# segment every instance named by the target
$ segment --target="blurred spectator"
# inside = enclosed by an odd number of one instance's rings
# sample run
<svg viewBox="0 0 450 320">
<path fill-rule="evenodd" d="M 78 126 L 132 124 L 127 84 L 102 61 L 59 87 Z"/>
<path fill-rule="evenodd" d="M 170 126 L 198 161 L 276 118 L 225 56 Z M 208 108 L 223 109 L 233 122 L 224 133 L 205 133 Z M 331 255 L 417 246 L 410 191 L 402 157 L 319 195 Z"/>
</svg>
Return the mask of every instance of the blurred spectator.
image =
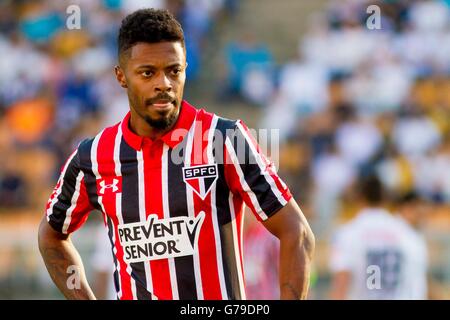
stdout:
<svg viewBox="0 0 450 320">
<path fill-rule="evenodd" d="M 415 178 L 413 162 L 406 157 L 396 152 L 387 153 L 388 156 L 377 164 L 375 170 L 385 189 L 396 194 L 403 194 L 412 191 L 415 187 Z"/>
<path fill-rule="evenodd" d="M 322 111 L 328 105 L 328 70 L 323 65 L 312 62 L 292 61 L 284 66 L 281 72 L 280 81 L 280 91 L 293 106 L 295 111 L 294 115 L 298 117 L 305 116 Z"/>
<path fill-rule="evenodd" d="M 428 263 L 426 243 L 423 238 L 415 229 L 424 218 L 421 208 L 418 204 L 415 196 L 407 196 L 402 199 L 399 211 L 399 216 L 392 216 L 383 206 L 383 192 L 381 184 L 375 177 L 369 177 L 361 183 L 359 190 L 364 200 L 365 206 L 352 221 L 338 229 L 333 239 L 330 265 L 333 275 L 331 297 L 335 299 L 427 299 L 427 267 Z"/>
<path fill-rule="evenodd" d="M 294 106 L 288 98 L 281 94 L 276 94 L 267 104 L 265 113 L 259 127 L 269 129 L 274 129 L 279 130 L 279 139 L 282 144 L 286 139 L 295 134 L 296 128 L 297 130 L 298 120 L 295 115 L 296 115 L 296 111 Z"/>
<path fill-rule="evenodd" d="M 6 124 L 11 132 L 12 138 L 19 144 L 26 144 L 30 145 L 40 143 L 48 131 L 49 131 L 53 117 L 54 108 L 50 100 L 43 97 L 39 98 L 31 99 L 20 101 L 8 108 L 6 115 Z"/>
<path fill-rule="evenodd" d="M 414 115 L 408 115 L 397 120 L 393 134 L 393 141 L 395 144 L 397 149 L 403 154 L 408 156 L 423 155 L 435 148 L 440 142 L 441 136 L 435 124 L 426 116 Z"/>
<path fill-rule="evenodd" d="M 348 162 L 335 150 L 322 154 L 314 163 L 314 168 L 312 169 L 315 188 L 319 188 L 321 196 L 327 196 L 335 198 L 341 197 L 347 187 L 348 188 L 355 178 L 357 173 L 354 167 Z"/>
<path fill-rule="evenodd" d="M 3 175 L 0 175 L 0 206 L 5 207 L 10 209 L 16 207 L 24 207 L 28 205 L 27 192 L 26 188 L 26 184 L 22 176 L 17 172 L 6 170 L 4 169 Z"/>
<path fill-rule="evenodd" d="M 337 130 L 335 138 L 336 145 L 344 160 L 358 168 L 371 160 L 380 149 L 382 146 L 382 137 L 377 127 L 369 120 L 352 117 L 340 126 Z"/>
<path fill-rule="evenodd" d="M 442 1 L 426 1 L 422 2 L 418 2 L 413 6 L 411 8 L 409 15 L 412 24 L 414 28 L 420 32 L 439 32 L 445 30 L 446 27 L 448 27 L 448 18 L 450 13 L 447 5 Z"/>
<path fill-rule="evenodd" d="M 354 181 L 357 176 L 356 168 L 354 167 L 347 161 L 335 150 L 330 150 L 330 152 L 325 153 L 318 157 L 312 170 L 314 186 L 314 195 L 315 211 L 322 222 L 328 224 L 331 218 L 330 215 L 338 212 L 337 207 L 339 203 L 338 201 L 343 195 L 345 191 Z"/>
<path fill-rule="evenodd" d="M 368 65 L 358 68 L 346 85 L 346 92 L 348 99 L 353 105 L 357 106 L 358 112 L 361 116 L 371 116 L 387 112 L 394 112 L 399 109 L 408 96 L 410 88 L 412 84 L 412 75 L 410 70 L 399 62 L 396 58 L 385 53 L 377 64 L 377 68 L 370 68 Z M 371 61 L 367 64 L 375 62 Z"/>
</svg>

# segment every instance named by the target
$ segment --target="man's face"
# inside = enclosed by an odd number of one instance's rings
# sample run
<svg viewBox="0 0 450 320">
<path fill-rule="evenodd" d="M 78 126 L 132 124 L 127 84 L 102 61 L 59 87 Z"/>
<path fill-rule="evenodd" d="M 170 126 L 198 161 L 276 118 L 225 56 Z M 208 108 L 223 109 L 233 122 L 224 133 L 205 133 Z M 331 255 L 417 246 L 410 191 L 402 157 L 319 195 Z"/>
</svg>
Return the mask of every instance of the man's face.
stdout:
<svg viewBox="0 0 450 320">
<path fill-rule="evenodd" d="M 121 65 L 115 69 L 117 78 L 122 87 L 126 88 L 132 113 L 141 118 L 149 125 L 153 128 L 163 130 L 168 128 L 176 121 L 180 108 L 183 95 L 185 80 L 186 56 L 181 42 L 162 42 L 160 43 L 138 43 L 129 49 L 128 55 L 121 59 Z"/>
</svg>

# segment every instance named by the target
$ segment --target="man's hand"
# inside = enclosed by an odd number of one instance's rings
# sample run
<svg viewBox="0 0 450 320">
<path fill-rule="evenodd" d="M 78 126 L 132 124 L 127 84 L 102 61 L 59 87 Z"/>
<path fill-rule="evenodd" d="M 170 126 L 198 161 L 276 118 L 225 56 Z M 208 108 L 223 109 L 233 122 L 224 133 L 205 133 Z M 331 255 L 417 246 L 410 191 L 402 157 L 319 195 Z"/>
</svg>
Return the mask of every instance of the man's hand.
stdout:
<svg viewBox="0 0 450 320">
<path fill-rule="evenodd" d="M 78 252 L 71 241 L 68 235 L 62 234 L 56 231 L 49 225 L 45 216 L 40 223 L 38 235 L 39 249 L 51 278 L 59 289 L 67 299 L 92 300 L 96 299 L 86 280 L 84 269 L 81 259 Z M 75 276 L 79 277 L 73 284 L 70 278 Z M 75 271 L 76 275 L 72 275 L 73 271 Z"/>
<path fill-rule="evenodd" d="M 280 283 L 280 298 L 288 300 L 301 299 L 306 299 L 309 287 L 311 263 L 314 252 L 315 242 L 314 236 L 307 221 L 295 200 L 291 199 L 288 204 L 273 216 L 263 222 L 263 225 L 274 235 L 280 240 L 280 273 L 279 277 Z"/>
</svg>

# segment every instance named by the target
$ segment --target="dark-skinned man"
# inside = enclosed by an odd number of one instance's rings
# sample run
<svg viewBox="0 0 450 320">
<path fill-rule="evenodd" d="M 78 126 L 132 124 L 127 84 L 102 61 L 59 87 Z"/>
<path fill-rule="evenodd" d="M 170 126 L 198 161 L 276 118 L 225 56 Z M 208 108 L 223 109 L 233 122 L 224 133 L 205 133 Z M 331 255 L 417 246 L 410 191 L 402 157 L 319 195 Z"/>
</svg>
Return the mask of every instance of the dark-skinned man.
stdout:
<svg viewBox="0 0 450 320">
<path fill-rule="evenodd" d="M 171 14 L 165 10 L 143 9 L 130 14 L 122 22 L 118 39 L 119 63 L 115 70 L 118 82 L 127 91 L 130 111 L 121 122 L 100 132 L 96 137 L 82 141 L 66 162 L 56 186 L 48 202 L 45 215 L 39 228 L 39 248 L 53 281 L 67 299 L 95 299 L 85 276 L 81 259 L 69 236 L 86 221 L 89 212 L 96 209 L 102 212 L 114 256 L 114 279 L 118 299 L 246 299 L 243 271 L 242 233 L 244 204 L 250 208 L 262 224 L 280 240 L 279 276 L 281 299 L 306 299 L 308 290 L 310 267 L 314 249 L 314 237 L 306 219 L 287 187 L 275 172 L 273 164 L 262 154 L 258 145 L 243 122 L 228 120 L 194 107 L 182 98 L 187 64 L 183 30 Z M 67 269 L 74 265 L 80 273 L 80 285 L 77 289 L 67 285 Z"/>
</svg>

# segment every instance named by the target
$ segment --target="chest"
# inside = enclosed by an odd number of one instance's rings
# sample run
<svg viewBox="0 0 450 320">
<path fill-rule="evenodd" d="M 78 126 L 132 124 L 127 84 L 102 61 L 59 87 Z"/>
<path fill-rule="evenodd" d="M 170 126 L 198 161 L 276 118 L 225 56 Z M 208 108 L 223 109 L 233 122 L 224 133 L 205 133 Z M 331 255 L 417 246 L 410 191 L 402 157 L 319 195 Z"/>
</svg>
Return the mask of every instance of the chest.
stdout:
<svg viewBox="0 0 450 320">
<path fill-rule="evenodd" d="M 193 165 L 175 150 L 164 148 L 157 149 L 145 148 L 141 151 L 129 150 L 120 154 L 120 158 L 99 157 L 98 162 L 91 170 L 87 171 L 85 176 L 87 191 L 92 204 L 111 218 L 118 219 L 117 223 L 133 223 L 145 220 L 151 215 L 155 215 L 160 219 L 167 219 L 184 216 L 194 217 L 203 212 L 207 213 L 213 211 L 220 213 L 216 206 L 222 201 L 218 197 L 228 194 L 228 189 L 223 177 L 223 168 L 215 162 L 209 162 Z"/>
</svg>

